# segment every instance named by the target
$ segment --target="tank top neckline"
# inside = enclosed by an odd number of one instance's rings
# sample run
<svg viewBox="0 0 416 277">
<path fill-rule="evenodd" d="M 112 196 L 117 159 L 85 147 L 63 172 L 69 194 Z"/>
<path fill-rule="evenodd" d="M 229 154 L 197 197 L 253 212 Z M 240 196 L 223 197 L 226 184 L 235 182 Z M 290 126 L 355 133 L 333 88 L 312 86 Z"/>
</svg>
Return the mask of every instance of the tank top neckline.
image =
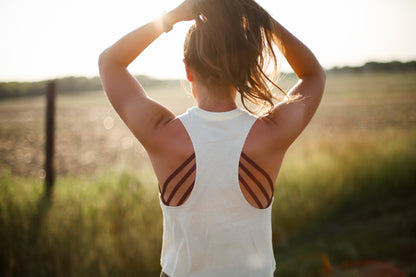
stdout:
<svg viewBox="0 0 416 277">
<path fill-rule="evenodd" d="M 229 120 L 237 117 L 243 113 L 246 112 L 240 108 L 237 108 L 229 111 L 221 112 L 213 112 L 205 110 L 202 109 L 196 106 L 192 107 L 192 108 L 188 109 L 188 112 L 193 113 L 198 116 L 205 119 L 218 121 L 225 120 Z"/>
</svg>

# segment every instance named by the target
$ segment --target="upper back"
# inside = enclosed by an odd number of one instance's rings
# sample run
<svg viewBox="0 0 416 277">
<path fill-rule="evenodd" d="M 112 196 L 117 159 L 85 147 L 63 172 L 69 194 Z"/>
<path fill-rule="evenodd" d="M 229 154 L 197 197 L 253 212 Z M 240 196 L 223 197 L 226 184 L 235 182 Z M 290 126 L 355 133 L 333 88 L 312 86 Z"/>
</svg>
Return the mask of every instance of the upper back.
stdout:
<svg viewBox="0 0 416 277">
<path fill-rule="evenodd" d="M 240 187 L 247 201 L 256 208 L 264 208 L 269 205 L 273 194 L 273 185 L 278 173 L 284 152 L 276 150 L 270 130 L 273 126 L 262 118 L 258 118 L 240 109 L 219 113 L 208 112 L 195 107 L 177 118 L 176 129 L 178 139 L 174 137 L 165 136 L 166 141 L 165 145 L 167 149 L 162 152 L 164 159 L 154 160 L 155 171 L 159 181 L 159 187 L 164 203 L 171 206 L 178 206 L 184 203 L 189 196 L 196 176 L 196 169 L 200 172 L 208 172 L 213 176 L 209 178 L 216 178 L 223 167 L 230 169 L 225 174 L 230 170 L 237 169 L 239 175 L 223 176 L 221 180 L 240 181 Z M 173 145 L 180 145 L 174 149 Z M 214 169 L 218 168 L 217 174 Z M 176 139 L 181 141 L 175 143 Z"/>
<path fill-rule="evenodd" d="M 257 118 L 239 109 L 222 113 L 213 113 L 194 108 L 179 117 L 188 135 L 194 150 L 162 184 L 160 194 L 162 208 L 164 216 L 164 243 L 162 251 L 162 262 L 163 270 L 170 275 L 177 276 L 214 276 L 271 276 L 274 269 L 274 261 L 271 237 L 271 205 L 273 194 L 273 184 L 267 173 L 243 151 L 248 136 Z M 261 263 L 258 267 L 253 267 L 253 262 Z"/>
</svg>

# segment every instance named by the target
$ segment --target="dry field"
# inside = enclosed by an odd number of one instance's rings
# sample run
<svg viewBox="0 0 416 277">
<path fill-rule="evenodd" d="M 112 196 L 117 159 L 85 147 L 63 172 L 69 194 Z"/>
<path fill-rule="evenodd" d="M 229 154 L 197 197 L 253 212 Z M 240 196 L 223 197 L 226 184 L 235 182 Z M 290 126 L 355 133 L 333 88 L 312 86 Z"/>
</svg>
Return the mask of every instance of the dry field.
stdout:
<svg viewBox="0 0 416 277">
<path fill-rule="evenodd" d="M 0 101 L 0 276 L 158 276 L 162 226 L 156 183 L 145 152 L 118 117 L 102 92 L 74 95 L 57 95 L 56 158 L 57 181 L 53 202 L 45 205 L 42 199 L 45 101 L 43 97 Z M 328 76 L 325 95 L 316 115 L 304 132 L 288 151 L 277 182 L 273 207 L 273 239 L 277 264 L 276 277 L 307 276 L 361 276 L 351 272 L 343 272 L 340 264 L 353 261 L 376 260 L 390 263 L 406 272 L 409 277 L 416 276 L 415 258 L 416 236 L 416 191 L 413 183 L 416 178 L 416 73 L 400 74 L 341 74 Z M 150 96 L 166 105 L 176 114 L 180 114 L 193 104 L 193 100 L 179 81 L 176 85 L 155 87 L 148 90 Z M 279 84 L 286 90 L 295 82 L 294 78 L 286 75 Z M 336 271 L 331 275 L 324 275 L 323 270 L 329 265 Z"/>
<path fill-rule="evenodd" d="M 385 139 L 411 135 L 416 127 L 416 74 L 378 74 L 376 75 L 331 75 L 328 79 L 325 96 L 314 119 L 289 152 L 289 160 L 292 152 L 313 151 L 317 144 L 327 143 L 342 146 L 346 140 L 361 138 L 365 140 L 369 138 Z M 56 165 L 58 176 L 77 176 L 81 175 L 94 176 L 108 170 L 134 170 L 148 162 L 143 149 L 120 120 L 110 105 L 103 92 L 97 92 L 84 95 L 58 96 L 57 105 L 56 142 Z M 45 106 L 46 100 L 42 97 L 0 101 L 0 168 L 11 171 L 12 175 L 35 177 L 44 177 L 43 167 Z M 185 85 L 178 82 L 176 86 L 152 88 L 148 92 L 151 96 L 171 109 L 176 114 L 180 114 L 194 103 Z M 293 77 L 282 77 L 281 86 L 287 90 L 294 81 Z"/>
</svg>

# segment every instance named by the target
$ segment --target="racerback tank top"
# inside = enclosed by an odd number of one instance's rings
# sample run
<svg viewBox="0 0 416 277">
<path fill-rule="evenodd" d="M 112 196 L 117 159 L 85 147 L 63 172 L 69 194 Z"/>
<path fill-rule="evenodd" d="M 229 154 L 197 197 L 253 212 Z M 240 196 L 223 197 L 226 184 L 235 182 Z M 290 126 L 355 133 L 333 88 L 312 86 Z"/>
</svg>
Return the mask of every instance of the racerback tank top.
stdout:
<svg viewBox="0 0 416 277">
<path fill-rule="evenodd" d="M 179 117 L 190 137 L 194 148 L 196 165 L 195 181 L 188 198 L 180 206 L 168 206 L 161 200 L 164 227 L 161 260 L 162 270 L 171 277 L 272 277 L 275 269 L 275 262 L 272 244 L 271 213 L 271 204 L 263 209 L 255 208 L 247 202 L 239 186 L 238 170 L 240 158 L 245 141 L 250 130 L 257 118 L 242 109 L 237 109 L 226 112 L 208 112 L 197 107 L 193 107 Z"/>
</svg>

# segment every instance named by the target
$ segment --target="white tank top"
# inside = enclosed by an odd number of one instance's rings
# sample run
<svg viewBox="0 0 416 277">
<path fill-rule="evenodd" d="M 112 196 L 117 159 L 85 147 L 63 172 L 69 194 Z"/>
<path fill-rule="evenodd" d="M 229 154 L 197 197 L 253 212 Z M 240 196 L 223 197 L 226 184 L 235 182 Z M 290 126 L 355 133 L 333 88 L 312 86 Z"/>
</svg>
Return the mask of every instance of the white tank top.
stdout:
<svg viewBox="0 0 416 277">
<path fill-rule="evenodd" d="M 271 205 L 264 209 L 259 209 L 250 205 L 245 198 L 239 186 L 238 171 L 240 156 L 247 136 L 256 119 L 256 117 L 240 109 L 217 113 L 205 111 L 197 107 L 193 107 L 179 117 L 190 137 L 195 151 L 196 167 L 195 183 L 188 199 L 181 206 L 168 206 L 160 201 L 163 213 L 164 223 L 163 242 L 161 258 L 162 270 L 171 277 L 272 277 L 275 269 L 275 262 L 272 244 L 271 213 Z"/>
</svg>

